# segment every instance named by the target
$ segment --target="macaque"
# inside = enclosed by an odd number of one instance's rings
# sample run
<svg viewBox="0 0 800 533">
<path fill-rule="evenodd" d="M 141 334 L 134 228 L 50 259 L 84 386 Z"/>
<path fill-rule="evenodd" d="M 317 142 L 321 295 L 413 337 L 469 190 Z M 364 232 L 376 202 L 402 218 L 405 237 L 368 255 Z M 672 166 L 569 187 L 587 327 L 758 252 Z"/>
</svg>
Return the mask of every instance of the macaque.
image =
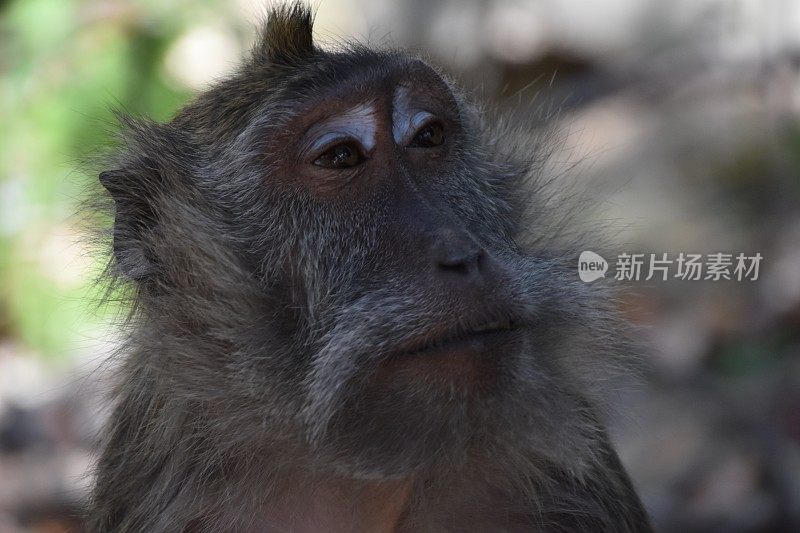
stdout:
<svg viewBox="0 0 800 533">
<path fill-rule="evenodd" d="M 558 228 L 571 217 L 567 200 L 555 202 L 539 161 L 547 155 L 491 123 L 478 106 L 437 69 L 407 52 L 350 44 L 335 50 L 323 49 L 312 40 L 312 12 L 302 3 L 272 8 L 253 51 L 233 75 L 200 94 L 166 123 L 124 117 L 122 142 L 99 177 L 114 206 L 111 276 L 126 288 L 132 302 L 111 419 L 107 427 L 90 504 L 90 530 L 100 532 L 577 532 L 647 532 L 649 521 L 600 421 L 594 390 L 608 360 L 620 360 L 624 328 L 606 288 L 578 280 L 575 260 L 580 250 Z"/>
</svg>

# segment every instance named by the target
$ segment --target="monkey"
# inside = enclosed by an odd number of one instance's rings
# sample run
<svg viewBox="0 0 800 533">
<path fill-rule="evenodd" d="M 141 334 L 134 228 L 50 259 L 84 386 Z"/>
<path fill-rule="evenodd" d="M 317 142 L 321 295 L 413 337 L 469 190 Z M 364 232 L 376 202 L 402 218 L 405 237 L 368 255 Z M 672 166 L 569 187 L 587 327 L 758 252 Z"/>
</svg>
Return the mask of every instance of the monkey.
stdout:
<svg viewBox="0 0 800 533">
<path fill-rule="evenodd" d="M 234 73 L 197 95 L 167 122 L 121 116 L 121 140 L 98 177 L 114 215 L 109 234 L 109 277 L 131 299 L 112 410 L 103 436 L 87 511 L 90 532 L 338 532 L 343 531 L 650 532 L 649 518 L 601 423 L 597 385 L 607 362 L 624 359 L 625 327 L 607 285 L 579 282 L 574 267 L 578 242 L 559 228 L 570 218 L 567 198 L 555 199 L 542 166 L 545 145 L 521 144 L 439 69 L 409 52 L 353 42 L 330 50 L 313 42 L 313 11 L 301 2 L 271 8 L 252 51 Z"/>
</svg>

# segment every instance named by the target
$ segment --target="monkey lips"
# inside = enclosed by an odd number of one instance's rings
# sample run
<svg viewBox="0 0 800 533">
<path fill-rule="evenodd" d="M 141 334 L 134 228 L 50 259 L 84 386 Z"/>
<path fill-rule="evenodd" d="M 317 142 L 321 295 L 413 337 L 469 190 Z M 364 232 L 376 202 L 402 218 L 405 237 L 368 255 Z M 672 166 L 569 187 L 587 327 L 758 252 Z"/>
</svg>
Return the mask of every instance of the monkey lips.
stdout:
<svg viewBox="0 0 800 533">
<path fill-rule="evenodd" d="M 376 383 L 392 380 L 421 381 L 433 386 L 452 387 L 467 392 L 470 388 L 491 386 L 498 374 L 500 365 L 499 358 L 513 349 L 514 342 L 518 340 L 518 327 L 509 317 L 495 320 L 479 322 L 479 325 L 442 333 L 435 331 L 407 343 L 381 362 L 373 378 Z"/>
</svg>

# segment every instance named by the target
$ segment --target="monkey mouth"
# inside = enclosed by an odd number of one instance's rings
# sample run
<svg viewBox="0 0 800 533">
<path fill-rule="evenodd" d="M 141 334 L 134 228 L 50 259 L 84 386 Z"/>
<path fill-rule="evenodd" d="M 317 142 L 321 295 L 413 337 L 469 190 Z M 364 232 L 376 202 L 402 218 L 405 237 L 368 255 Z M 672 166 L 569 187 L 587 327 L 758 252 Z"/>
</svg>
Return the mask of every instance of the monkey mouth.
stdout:
<svg viewBox="0 0 800 533">
<path fill-rule="evenodd" d="M 516 325 L 511 317 L 503 317 L 490 320 L 476 321 L 475 325 L 453 329 L 449 331 L 436 331 L 412 340 L 404 345 L 396 352 L 399 357 L 415 355 L 450 348 L 477 340 L 489 339 L 495 334 L 509 333 L 516 329 Z"/>
<path fill-rule="evenodd" d="M 511 317 L 502 317 L 489 320 L 477 321 L 474 325 L 442 332 L 438 330 L 403 344 L 386 359 L 378 372 L 385 377 L 402 375 L 415 379 L 452 382 L 452 380 L 482 380 L 494 374 L 504 353 L 511 350 L 519 328 L 517 323 Z"/>
<path fill-rule="evenodd" d="M 497 320 L 478 325 L 470 330 L 469 333 L 482 333 L 496 331 L 507 331 L 513 329 L 514 325 L 512 320 L 509 318 Z"/>
</svg>

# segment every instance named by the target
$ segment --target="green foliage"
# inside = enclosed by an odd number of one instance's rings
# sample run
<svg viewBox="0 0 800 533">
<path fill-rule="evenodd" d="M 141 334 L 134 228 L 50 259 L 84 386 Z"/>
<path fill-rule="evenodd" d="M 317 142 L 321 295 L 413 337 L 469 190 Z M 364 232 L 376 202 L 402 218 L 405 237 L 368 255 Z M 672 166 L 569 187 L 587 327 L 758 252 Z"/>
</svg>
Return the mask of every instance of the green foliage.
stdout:
<svg viewBox="0 0 800 533">
<path fill-rule="evenodd" d="M 167 79 L 164 64 L 167 50 L 200 17 L 215 13 L 209 2 L 143 2 L 127 3 L 79 0 L 18 0 L 0 3 L 0 113 L 4 124 L 0 132 L 0 342 L 15 341 L 42 355 L 66 358 L 106 330 L 97 328 L 103 323 L 103 313 L 95 313 L 93 280 L 100 265 L 88 255 L 79 204 L 88 189 L 96 186 L 96 176 L 89 174 L 82 163 L 102 151 L 115 128 L 112 108 L 166 120 L 188 96 L 190 91 Z"/>
</svg>

